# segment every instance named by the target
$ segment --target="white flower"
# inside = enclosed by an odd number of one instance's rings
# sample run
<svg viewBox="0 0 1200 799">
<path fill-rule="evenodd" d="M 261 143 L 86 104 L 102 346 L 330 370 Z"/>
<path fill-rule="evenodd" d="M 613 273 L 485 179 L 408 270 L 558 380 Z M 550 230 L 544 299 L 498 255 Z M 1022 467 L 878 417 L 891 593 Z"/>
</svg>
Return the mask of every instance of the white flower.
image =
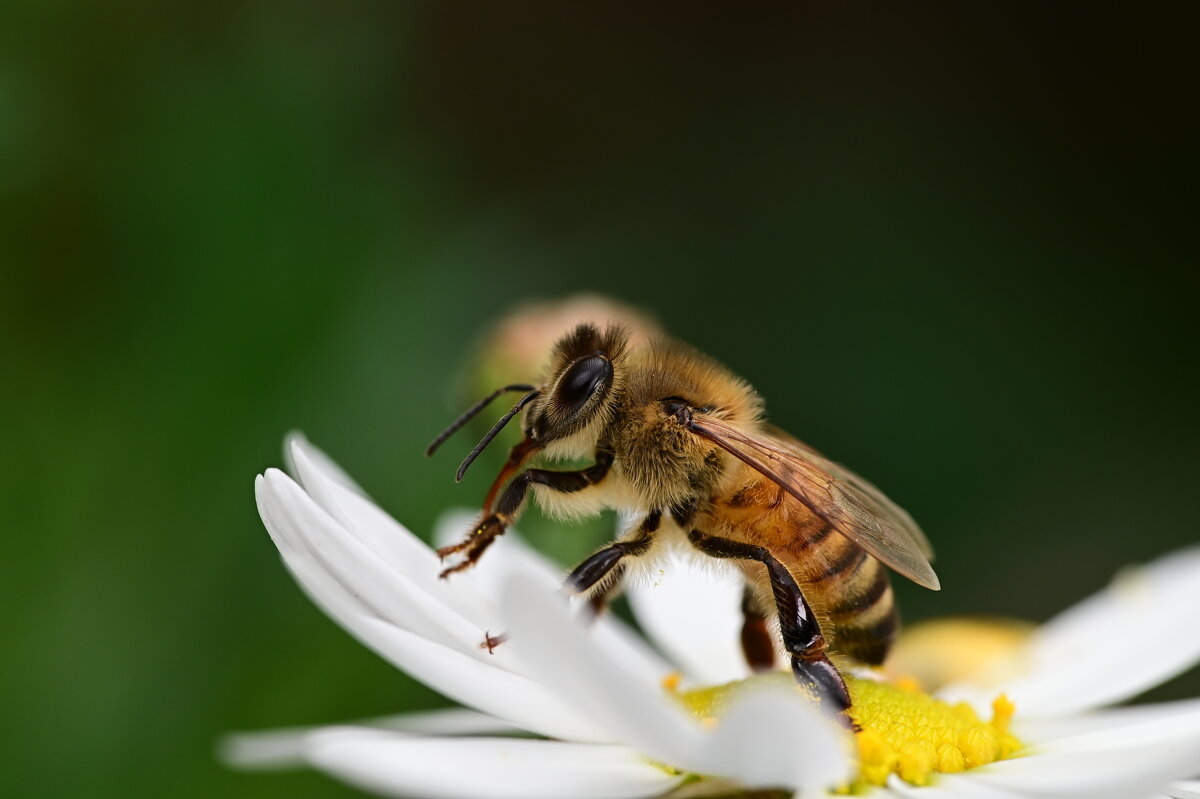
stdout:
<svg viewBox="0 0 1200 799">
<path fill-rule="evenodd" d="M 737 644 L 740 588 L 721 573 L 674 561 L 629 594 L 639 623 L 674 663 L 668 663 L 617 619 L 605 616 L 589 628 L 576 620 L 558 592 L 563 572 L 509 534 L 472 571 L 443 582 L 434 551 L 377 507 L 331 460 L 297 436 L 284 448 L 295 480 L 272 468 L 255 481 L 260 514 L 287 566 L 304 590 L 329 616 L 392 664 L 468 708 L 374 720 L 350 725 L 234 735 L 222 747 L 226 761 L 244 767 L 312 766 L 374 793 L 412 797 L 520 797 L 532 799 L 648 797 L 720 787 L 779 788 L 814 797 L 853 780 L 856 768 L 847 732 L 820 714 L 799 692 L 774 680 L 739 691 L 716 723 L 702 723 L 662 686 L 677 672 L 694 687 L 747 677 Z M 891 774 L 884 787 L 859 787 L 873 796 L 923 799 L 1043 797 L 1200 799 L 1200 782 L 1177 781 L 1200 773 L 1200 700 L 1095 711 L 1097 707 L 1138 693 L 1200 660 L 1194 617 L 1200 612 L 1200 550 L 1192 550 L 1144 567 L 1038 630 L 1024 651 L 1025 674 L 1009 675 L 1003 688 L 1018 708 L 1011 729 L 1023 746 L 1017 756 L 955 774 L 933 774 L 929 786 L 916 787 Z M 985 707 L 996 690 L 977 679 L 944 688 L 946 694 Z M 491 653 L 480 643 L 503 630 L 510 638 Z M 457 536 L 468 521 L 461 516 L 446 525 L 446 537 Z"/>
</svg>

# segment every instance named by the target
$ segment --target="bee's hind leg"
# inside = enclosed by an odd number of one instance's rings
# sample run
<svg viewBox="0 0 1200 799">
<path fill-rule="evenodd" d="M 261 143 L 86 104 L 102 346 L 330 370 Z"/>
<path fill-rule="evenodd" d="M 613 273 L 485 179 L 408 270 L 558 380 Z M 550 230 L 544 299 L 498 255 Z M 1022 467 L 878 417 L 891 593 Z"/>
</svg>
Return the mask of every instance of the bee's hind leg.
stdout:
<svg viewBox="0 0 1200 799">
<path fill-rule="evenodd" d="M 713 557 L 757 561 L 767 568 L 780 620 L 780 629 L 784 645 L 791 656 L 793 674 L 798 682 L 815 690 L 821 699 L 838 711 L 846 711 L 852 703 L 844 680 L 825 654 L 826 642 L 816 618 L 792 575 L 766 548 L 729 539 L 708 535 L 698 530 L 692 530 L 688 537 L 690 542 L 703 553 Z"/>
</svg>

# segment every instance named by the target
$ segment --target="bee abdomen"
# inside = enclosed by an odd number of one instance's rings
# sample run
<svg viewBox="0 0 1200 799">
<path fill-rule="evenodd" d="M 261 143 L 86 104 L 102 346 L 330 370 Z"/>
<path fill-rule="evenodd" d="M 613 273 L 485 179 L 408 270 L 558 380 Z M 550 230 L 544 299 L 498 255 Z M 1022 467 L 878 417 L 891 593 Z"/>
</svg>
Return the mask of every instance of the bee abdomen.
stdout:
<svg viewBox="0 0 1200 799">
<path fill-rule="evenodd" d="M 894 600 L 886 567 L 852 542 L 840 536 L 833 536 L 824 550 L 820 564 L 809 568 L 805 588 L 811 603 L 823 610 L 823 631 L 830 642 L 830 648 L 864 664 L 879 665 L 887 655 L 897 630 L 897 618 Z"/>
<path fill-rule="evenodd" d="M 745 529 L 755 531 L 755 542 L 769 547 L 786 565 L 819 618 L 822 632 L 831 651 L 868 665 L 879 665 L 886 657 L 897 630 L 897 617 L 887 569 L 861 547 L 823 519 L 797 505 L 784 506 L 785 513 L 769 506 L 771 493 L 760 481 L 752 481 L 733 491 L 723 502 L 724 517 L 737 519 Z M 759 584 L 769 596 L 769 585 Z"/>
<path fill-rule="evenodd" d="M 867 665 L 880 665 L 886 657 L 898 628 L 898 618 L 887 569 L 874 558 L 867 557 L 853 580 L 843 586 L 844 590 L 829 598 L 828 618 L 833 648 Z"/>
<path fill-rule="evenodd" d="M 885 612 L 863 625 L 859 619 L 853 625 L 833 625 L 833 642 L 831 647 L 866 665 L 877 666 L 882 664 L 886 658 L 898 629 L 898 616 L 893 602 L 889 601 Z"/>
</svg>

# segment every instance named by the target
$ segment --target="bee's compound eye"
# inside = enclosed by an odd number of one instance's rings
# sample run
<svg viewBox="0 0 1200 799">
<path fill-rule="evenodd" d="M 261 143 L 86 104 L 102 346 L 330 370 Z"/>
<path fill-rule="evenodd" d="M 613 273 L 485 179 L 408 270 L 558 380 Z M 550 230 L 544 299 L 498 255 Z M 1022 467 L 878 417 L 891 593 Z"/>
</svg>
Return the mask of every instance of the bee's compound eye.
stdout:
<svg viewBox="0 0 1200 799">
<path fill-rule="evenodd" d="M 601 355 L 593 355 L 578 361 L 569 368 L 559 381 L 555 393 L 555 398 L 561 409 L 569 413 L 573 413 L 581 409 L 598 389 L 610 381 L 613 373 L 612 363 Z"/>
</svg>

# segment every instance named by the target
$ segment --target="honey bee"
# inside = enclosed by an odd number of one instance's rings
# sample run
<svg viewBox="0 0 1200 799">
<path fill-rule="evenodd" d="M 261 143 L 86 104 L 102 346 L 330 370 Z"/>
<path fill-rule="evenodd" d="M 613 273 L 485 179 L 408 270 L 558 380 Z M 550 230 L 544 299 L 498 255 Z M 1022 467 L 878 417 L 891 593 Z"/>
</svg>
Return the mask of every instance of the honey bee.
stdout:
<svg viewBox="0 0 1200 799">
<path fill-rule="evenodd" d="M 707 356 L 664 335 L 632 347 L 625 328 L 583 323 L 556 342 L 542 382 L 504 386 L 472 407 L 429 446 L 428 455 L 490 402 L 507 391 L 524 394 L 460 464 L 457 479 L 512 418 L 523 412 L 522 435 L 486 496 L 481 522 L 460 542 L 439 550 L 440 557 L 457 559 L 442 572 L 443 578 L 472 566 L 520 514 L 532 490 L 540 505 L 554 516 L 592 515 L 607 507 L 634 514 L 640 520 L 618 540 L 596 552 L 568 574 L 566 589 L 586 596 L 598 610 L 617 588 L 630 560 L 646 556 L 664 541 L 684 542 L 707 556 L 736 561 L 747 581 L 741 642 L 749 664 L 758 671 L 773 667 L 776 649 L 766 622 L 772 611 L 795 678 L 840 712 L 850 708 L 850 695 L 831 655 L 841 664 L 881 665 L 897 630 L 897 615 L 886 566 L 926 588 L 939 589 L 929 542 L 910 516 L 875 487 L 764 420 L 763 403 L 753 387 Z M 556 460 L 594 458 L 594 464 L 571 472 L 522 467 L 537 455 Z"/>
</svg>

